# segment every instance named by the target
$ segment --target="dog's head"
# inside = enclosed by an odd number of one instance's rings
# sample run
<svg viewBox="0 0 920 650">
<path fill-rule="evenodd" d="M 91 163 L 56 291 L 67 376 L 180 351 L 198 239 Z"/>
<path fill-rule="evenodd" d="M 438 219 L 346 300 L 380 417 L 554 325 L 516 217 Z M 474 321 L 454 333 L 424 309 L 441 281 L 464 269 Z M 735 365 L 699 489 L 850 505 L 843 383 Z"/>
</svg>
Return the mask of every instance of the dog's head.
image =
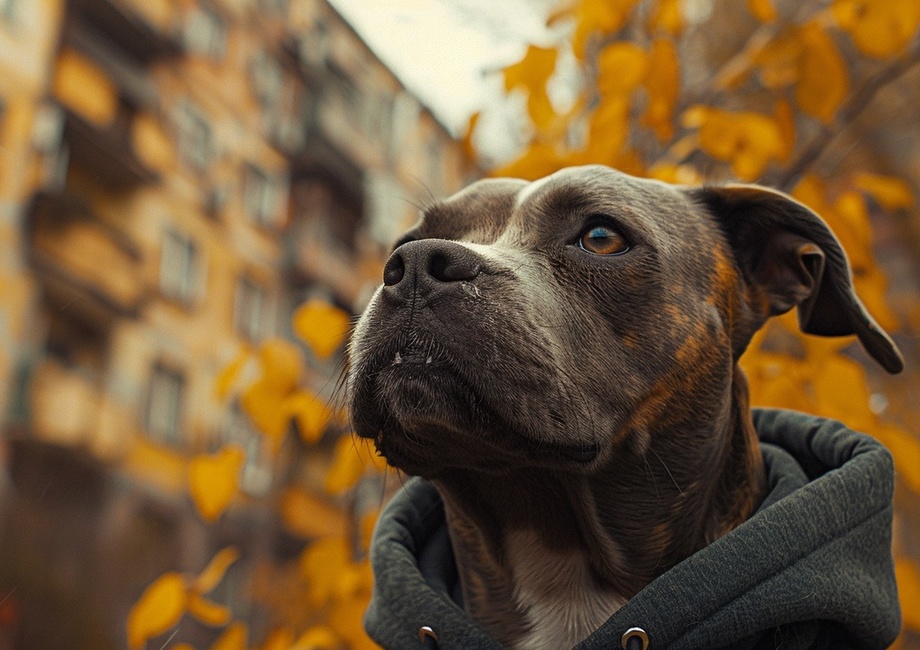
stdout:
<svg viewBox="0 0 920 650">
<path fill-rule="evenodd" d="M 591 472 L 623 446 L 642 454 L 658 431 L 676 430 L 688 420 L 717 422 L 728 419 L 736 364 L 755 331 L 770 317 L 798 307 L 803 331 L 830 336 L 856 334 L 870 354 L 892 373 L 902 369 L 899 352 L 854 296 L 847 260 L 836 239 L 817 215 L 783 194 L 754 186 L 688 189 L 631 177 L 599 165 L 566 169 L 536 182 L 502 179 L 481 181 L 424 211 L 421 221 L 400 241 L 385 266 L 382 283 L 356 329 L 350 345 L 349 389 L 352 417 L 358 435 L 373 439 L 390 463 L 410 473 L 433 477 L 448 468 L 500 472 L 525 465 Z"/>
</svg>

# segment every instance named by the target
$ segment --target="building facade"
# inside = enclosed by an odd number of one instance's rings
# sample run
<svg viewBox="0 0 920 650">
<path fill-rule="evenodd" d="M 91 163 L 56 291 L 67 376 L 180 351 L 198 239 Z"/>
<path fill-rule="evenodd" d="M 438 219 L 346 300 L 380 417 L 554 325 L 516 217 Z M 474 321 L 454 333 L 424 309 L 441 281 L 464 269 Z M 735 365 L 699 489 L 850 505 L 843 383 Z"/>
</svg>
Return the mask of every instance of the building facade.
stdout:
<svg viewBox="0 0 920 650">
<path fill-rule="evenodd" d="M 233 542 L 247 552 L 233 579 L 242 586 L 260 558 L 277 559 L 328 525 L 292 532 L 266 504 L 297 475 L 308 451 L 294 444 L 283 468 L 260 448 L 265 444 L 238 409 L 215 395 L 215 379 L 241 348 L 274 336 L 290 338 L 292 312 L 306 299 L 319 298 L 357 314 L 378 282 L 380 264 L 399 231 L 414 220 L 418 198 L 454 191 L 477 173 L 445 129 L 399 82 L 325 0 L 1 0 L 0 5 L 0 502 L 0 599 L 0 647 L 122 647 L 127 609 L 147 583 L 165 569 L 197 571 L 217 547 Z M 235 441 L 249 450 L 240 499 L 215 528 L 202 525 L 188 499 L 185 485 L 189 458 Z M 261 615 L 236 604 L 258 635 Z M 315 510 L 336 517 L 336 506 L 316 499 Z M 208 632 L 191 630 L 182 641 L 206 640 Z M 330 366 L 319 364 L 312 376 L 325 378 Z"/>
</svg>

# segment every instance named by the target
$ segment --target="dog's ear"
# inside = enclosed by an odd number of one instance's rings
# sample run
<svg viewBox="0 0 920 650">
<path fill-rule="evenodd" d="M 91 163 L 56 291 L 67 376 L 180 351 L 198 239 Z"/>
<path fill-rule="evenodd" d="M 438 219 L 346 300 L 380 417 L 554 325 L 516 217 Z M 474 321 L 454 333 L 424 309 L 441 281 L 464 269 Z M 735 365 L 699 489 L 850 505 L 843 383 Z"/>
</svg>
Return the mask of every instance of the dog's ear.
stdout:
<svg viewBox="0 0 920 650">
<path fill-rule="evenodd" d="M 892 374 L 903 370 L 903 359 L 895 344 L 873 319 L 854 292 L 850 268 L 845 253 L 833 233 L 816 213 L 783 193 L 755 185 L 730 185 L 722 187 L 707 187 L 691 190 L 692 195 L 713 214 L 726 234 L 744 278 L 757 298 L 751 307 L 762 320 L 783 313 L 797 305 L 799 325 L 803 332 L 826 336 L 856 335 L 869 354 Z"/>
</svg>

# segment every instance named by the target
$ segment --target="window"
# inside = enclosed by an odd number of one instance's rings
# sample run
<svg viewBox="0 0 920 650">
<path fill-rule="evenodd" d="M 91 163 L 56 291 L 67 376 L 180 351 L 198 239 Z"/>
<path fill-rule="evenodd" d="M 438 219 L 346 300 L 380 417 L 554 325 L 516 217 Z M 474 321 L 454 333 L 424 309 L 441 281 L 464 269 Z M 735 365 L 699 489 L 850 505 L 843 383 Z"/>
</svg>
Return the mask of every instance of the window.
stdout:
<svg viewBox="0 0 920 650">
<path fill-rule="evenodd" d="M 203 276 L 200 255 L 197 245 L 190 238 L 174 230 L 168 230 L 165 236 L 162 249 L 160 276 L 160 287 L 162 292 L 166 297 L 180 301 L 188 305 L 194 302 L 203 290 Z"/>
<path fill-rule="evenodd" d="M 263 334 L 265 321 L 263 314 L 265 310 L 266 298 L 263 287 L 251 279 L 244 276 L 238 283 L 236 292 L 234 310 L 234 324 L 236 331 L 250 341 L 256 342 L 260 340 Z"/>
<path fill-rule="evenodd" d="M 181 441 L 181 416 L 184 379 L 181 373 L 158 364 L 154 367 L 150 382 L 146 412 L 144 420 L 145 428 L 151 439 L 165 444 L 178 445 Z"/>
<path fill-rule="evenodd" d="M 42 301 L 43 311 L 47 316 L 47 328 L 46 351 L 48 356 L 55 359 L 65 367 L 79 372 L 84 378 L 94 380 L 100 379 L 104 374 L 110 342 L 110 331 L 106 322 L 94 322 L 66 302 L 67 296 L 53 296 L 46 293 Z"/>
<path fill-rule="evenodd" d="M 325 63 L 329 54 L 331 41 L 329 33 L 329 29 L 325 22 L 319 21 L 314 24 L 310 30 L 300 36 L 297 43 L 299 55 L 303 61 L 312 66 L 319 66 Z"/>
<path fill-rule="evenodd" d="M 286 182 L 278 177 L 271 177 L 267 172 L 253 165 L 247 165 L 245 172 L 244 189 L 244 208 L 246 213 L 252 221 L 260 225 L 272 227 L 278 225 L 282 195 L 285 190 Z"/>
<path fill-rule="evenodd" d="M 185 163 L 199 170 L 206 168 L 212 161 L 215 156 L 215 148 L 212 131 L 207 118 L 201 110 L 188 101 L 180 103 L 180 110 L 178 118 L 178 134 L 180 155 Z"/>
<path fill-rule="evenodd" d="M 226 55 L 227 43 L 227 28 L 223 20 L 215 13 L 202 7 L 197 7 L 191 11 L 187 18 L 184 33 L 184 37 L 186 48 L 189 53 L 203 55 L 216 62 L 222 61 Z"/>
<path fill-rule="evenodd" d="M 250 68 L 250 81 L 255 96 L 261 105 L 266 108 L 272 108 L 277 104 L 281 96 L 283 85 L 283 72 L 280 64 L 267 54 L 260 52 L 254 56 Z"/>
<path fill-rule="evenodd" d="M 18 7 L 18 0 L 0 0 L 0 22 L 12 22 L 15 20 Z"/>
</svg>

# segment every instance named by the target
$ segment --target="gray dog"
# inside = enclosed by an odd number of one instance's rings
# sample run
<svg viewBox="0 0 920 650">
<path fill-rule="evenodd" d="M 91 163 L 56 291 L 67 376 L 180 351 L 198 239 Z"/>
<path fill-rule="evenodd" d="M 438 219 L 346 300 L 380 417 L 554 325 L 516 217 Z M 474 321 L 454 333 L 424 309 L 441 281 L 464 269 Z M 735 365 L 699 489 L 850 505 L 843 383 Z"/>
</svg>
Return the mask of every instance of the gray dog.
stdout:
<svg viewBox="0 0 920 650">
<path fill-rule="evenodd" d="M 507 179 L 484 180 L 425 210 L 422 219 L 398 244 L 384 268 L 383 282 L 357 326 L 350 345 L 349 397 L 356 434 L 373 440 L 390 465 L 430 480 L 443 500 L 466 613 L 498 643 L 519 648 L 564 648 L 583 640 L 654 579 L 747 521 L 763 502 L 771 487 L 749 407 L 747 383 L 737 364 L 752 336 L 770 317 L 798 307 L 802 330 L 828 336 L 856 334 L 867 351 L 890 372 L 899 372 L 903 362 L 894 344 L 869 316 L 853 292 L 846 257 L 830 231 L 814 213 L 783 194 L 755 186 L 683 188 L 631 177 L 599 165 L 567 169 L 533 183 Z"/>
</svg>

